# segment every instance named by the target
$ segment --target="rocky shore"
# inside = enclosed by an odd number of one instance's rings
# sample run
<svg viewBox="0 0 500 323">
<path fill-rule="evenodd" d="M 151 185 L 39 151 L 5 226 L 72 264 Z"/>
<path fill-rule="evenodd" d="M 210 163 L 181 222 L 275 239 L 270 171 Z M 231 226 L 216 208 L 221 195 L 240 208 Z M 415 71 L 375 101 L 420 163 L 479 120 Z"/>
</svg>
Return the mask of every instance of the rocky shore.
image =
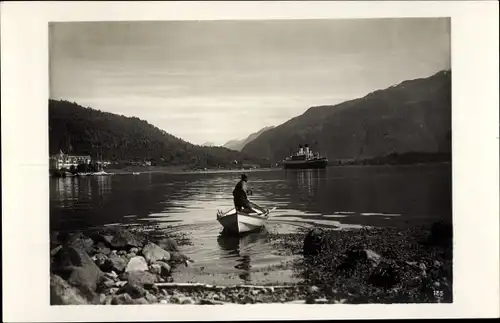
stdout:
<svg viewBox="0 0 500 323">
<path fill-rule="evenodd" d="M 167 236 L 155 227 L 116 227 L 73 233 L 54 232 L 51 236 L 51 265 L 50 288 L 52 305 L 87 304 L 119 305 L 130 304 L 201 304 L 212 305 L 230 303 L 246 304 L 265 303 L 399 303 L 452 302 L 452 246 L 451 225 L 438 223 L 429 228 L 398 229 L 382 228 L 342 231 L 316 229 L 289 234 L 274 234 L 271 242 L 285 253 L 297 255 L 296 260 L 289 265 L 301 280 L 301 284 L 264 286 L 237 285 L 233 286 L 218 286 L 202 284 L 175 283 L 171 272 L 190 265 L 194 261 L 179 252 L 179 246 L 190 242 L 181 236 Z"/>
<path fill-rule="evenodd" d="M 452 247 L 452 225 L 445 222 L 437 222 L 431 225 L 403 229 L 399 228 L 377 228 L 354 230 L 329 230 L 315 229 L 296 234 L 285 235 L 278 240 L 284 250 L 297 254 L 303 254 L 293 265 L 295 271 L 302 279 L 304 285 L 309 287 L 305 303 L 313 303 L 318 299 L 322 299 L 329 303 L 339 302 L 352 304 L 373 303 L 452 303 L 452 264 L 453 260 Z"/>
<path fill-rule="evenodd" d="M 213 305 L 229 303 L 265 303 L 295 300 L 301 292 L 301 286 L 250 286 L 246 285 L 220 286 L 201 284 L 173 283 L 172 270 L 188 266 L 194 261 L 179 252 L 178 245 L 190 243 L 185 237 L 179 235 L 167 237 L 155 227 L 113 227 L 99 230 L 91 230 L 87 232 L 67 233 L 54 232 L 51 236 L 51 263 L 50 288 L 52 305 L 77 305 L 90 304 L 99 305 L 154 304 L 186 304 Z"/>
</svg>

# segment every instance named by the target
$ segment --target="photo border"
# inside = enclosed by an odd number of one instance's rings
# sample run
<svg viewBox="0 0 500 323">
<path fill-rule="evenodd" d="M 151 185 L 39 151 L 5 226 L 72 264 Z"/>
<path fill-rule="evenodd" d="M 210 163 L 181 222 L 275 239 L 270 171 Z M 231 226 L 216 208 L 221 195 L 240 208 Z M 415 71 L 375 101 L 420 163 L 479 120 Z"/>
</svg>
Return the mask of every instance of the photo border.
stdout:
<svg viewBox="0 0 500 323">
<path fill-rule="evenodd" d="M 420 318 L 499 317 L 499 184 L 498 159 L 499 155 L 498 54 L 498 5 L 496 1 L 382 1 L 254 2 L 207 2 L 1 2 L 1 10 L 2 190 L 3 313 L 5 321 L 139 321 L 158 320 L 217 320 L 222 321 L 266 319 L 297 320 L 356 318 Z M 203 306 L 162 305 L 92 306 L 49 306 L 49 214 L 48 151 L 48 103 L 49 94 L 48 23 L 59 21 L 199 20 L 274 19 L 344 19 L 390 17 L 451 17 L 452 107 L 454 262 L 453 304 L 331 305 L 292 305 L 282 304 Z"/>
</svg>

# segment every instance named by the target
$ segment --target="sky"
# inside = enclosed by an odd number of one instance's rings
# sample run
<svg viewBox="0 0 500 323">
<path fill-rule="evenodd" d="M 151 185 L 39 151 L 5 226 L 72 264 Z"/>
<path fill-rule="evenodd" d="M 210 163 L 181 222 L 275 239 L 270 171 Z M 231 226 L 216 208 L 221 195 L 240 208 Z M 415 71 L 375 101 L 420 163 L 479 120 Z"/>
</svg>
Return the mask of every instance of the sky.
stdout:
<svg viewBox="0 0 500 323">
<path fill-rule="evenodd" d="M 73 101 L 83 106 L 122 115 L 138 117 L 176 136 L 195 144 L 213 143 L 219 145 L 233 139 L 242 139 L 266 126 L 277 126 L 317 105 L 331 105 L 363 96 L 375 90 L 383 89 L 406 80 L 430 76 L 441 70 L 451 68 L 450 33 L 449 18 L 404 18 L 400 19 L 375 19 L 252 21 L 64 22 L 51 23 L 49 27 L 50 85 L 50 99 Z"/>
</svg>

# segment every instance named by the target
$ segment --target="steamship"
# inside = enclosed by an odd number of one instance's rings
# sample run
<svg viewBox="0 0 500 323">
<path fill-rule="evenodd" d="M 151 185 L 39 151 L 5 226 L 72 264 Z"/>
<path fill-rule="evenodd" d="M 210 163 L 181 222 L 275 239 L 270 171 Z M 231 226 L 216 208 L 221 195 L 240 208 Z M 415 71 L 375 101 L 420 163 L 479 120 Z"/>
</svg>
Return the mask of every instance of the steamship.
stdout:
<svg viewBox="0 0 500 323">
<path fill-rule="evenodd" d="M 321 157 L 318 153 L 314 153 L 310 150 L 307 144 L 305 146 L 299 145 L 299 150 L 294 154 L 286 158 L 282 163 L 285 169 L 300 169 L 321 168 L 325 168 L 328 163 L 328 159 L 325 157 Z"/>
</svg>

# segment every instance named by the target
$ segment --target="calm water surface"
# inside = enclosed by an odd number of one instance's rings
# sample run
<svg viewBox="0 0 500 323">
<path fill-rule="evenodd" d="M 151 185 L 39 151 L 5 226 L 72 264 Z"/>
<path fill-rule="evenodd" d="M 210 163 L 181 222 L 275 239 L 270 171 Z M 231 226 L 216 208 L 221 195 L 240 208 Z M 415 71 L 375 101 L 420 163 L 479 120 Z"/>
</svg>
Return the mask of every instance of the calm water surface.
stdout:
<svg viewBox="0 0 500 323">
<path fill-rule="evenodd" d="M 260 274 L 265 267 L 289 260 L 269 244 L 269 232 L 285 233 L 294 231 L 297 227 L 324 226 L 335 228 L 390 225 L 409 226 L 431 222 L 440 219 L 451 219 L 451 165 L 436 165 L 410 166 L 333 167 L 323 170 L 278 170 L 249 172 L 249 185 L 253 192 L 252 201 L 267 208 L 278 207 L 263 231 L 240 238 L 230 238 L 219 235 L 222 229 L 216 219 L 217 209 L 227 210 L 232 207 L 232 190 L 239 178 L 239 173 L 209 173 L 181 174 L 145 173 L 138 175 L 125 174 L 121 175 L 50 179 L 51 216 L 50 221 L 52 230 L 77 230 L 113 224 L 158 224 L 168 230 L 182 231 L 191 240 L 192 245 L 182 247 L 182 251 L 195 260 L 193 266 L 183 271 L 176 281 L 194 281 L 240 283 L 274 279 L 267 274 Z M 281 272 L 277 280 L 293 279 Z"/>
</svg>

